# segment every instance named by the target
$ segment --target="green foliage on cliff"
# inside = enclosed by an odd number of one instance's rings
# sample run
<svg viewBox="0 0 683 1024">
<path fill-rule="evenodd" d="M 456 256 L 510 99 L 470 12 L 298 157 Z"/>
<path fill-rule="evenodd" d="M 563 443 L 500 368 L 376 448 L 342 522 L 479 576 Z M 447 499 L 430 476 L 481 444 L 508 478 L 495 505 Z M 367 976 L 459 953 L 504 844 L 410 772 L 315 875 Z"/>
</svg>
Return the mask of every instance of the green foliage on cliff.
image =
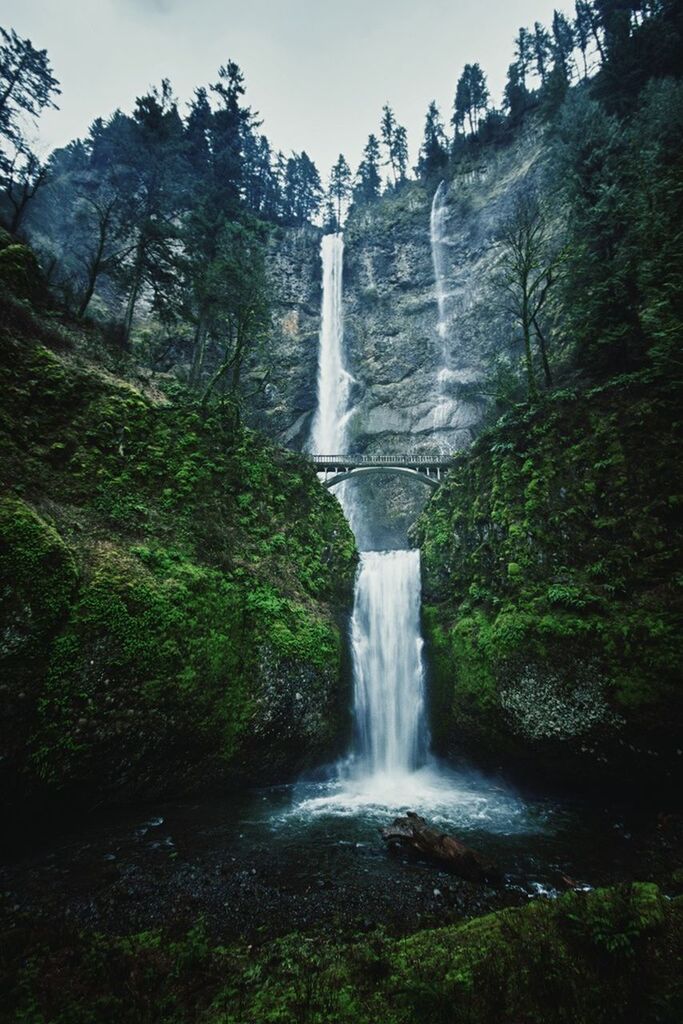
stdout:
<svg viewBox="0 0 683 1024">
<path fill-rule="evenodd" d="M 458 734 L 491 750 L 520 749 L 543 745 L 595 760 L 631 755 L 671 766 L 681 722 L 680 663 L 681 659 L 680 520 L 683 486 L 680 464 L 680 389 L 654 371 L 617 379 L 587 392 L 557 391 L 537 406 L 508 415 L 479 439 L 468 456 L 462 456 L 422 517 L 417 534 L 423 549 L 426 622 L 435 664 L 435 718 L 442 742 Z"/>
<path fill-rule="evenodd" d="M 5 788 L 11 800 L 47 792 L 128 794 L 187 788 L 233 776 L 262 777 L 293 770 L 325 754 L 343 733 L 345 714 L 340 627 L 350 600 L 356 555 L 352 536 L 335 500 L 317 484 L 313 471 L 300 456 L 277 449 L 252 431 L 234 429 L 220 409 L 203 416 L 178 393 L 174 403 L 149 383 L 142 389 L 81 358 L 78 335 L 56 334 L 60 352 L 24 335 L 11 308 L 11 326 L 2 335 L 0 448 L 4 497 L 0 503 L 0 597 L 4 628 L 2 650 Z"/>
<path fill-rule="evenodd" d="M 680 980 L 682 900 L 666 901 L 654 884 L 640 884 L 586 893 L 571 893 L 556 901 L 542 900 L 520 909 L 502 911 L 462 925 L 424 931 L 399 940 L 378 932 L 344 943 L 295 934 L 260 947 L 218 946 L 199 924 L 183 937 L 147 932 L 121 938 L 82 934 L 69 950 L 38 948 L 20 965 L 4 1010 L 34 1024 L 84 1024 L 93 1020 L 188 1022 L 223 1024 L 326 1024 L 330 1022 L 405 1024 L 457 1021 L 462 1024 L 495 1024 L 508 1019 L 542 1024 L 671 1024 L 679 1019 L 683 996 Z M 18 937 L 5 943 L 4 968 L 12 970 L 21 951 Z"/>
</svg>

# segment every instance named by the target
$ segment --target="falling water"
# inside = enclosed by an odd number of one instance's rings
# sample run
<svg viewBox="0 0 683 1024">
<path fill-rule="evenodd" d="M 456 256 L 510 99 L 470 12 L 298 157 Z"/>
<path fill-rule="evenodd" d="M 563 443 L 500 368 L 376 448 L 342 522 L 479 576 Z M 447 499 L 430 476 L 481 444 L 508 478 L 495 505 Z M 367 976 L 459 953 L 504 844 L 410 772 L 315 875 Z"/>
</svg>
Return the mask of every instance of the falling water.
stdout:
<svg viewBox="0 0 683 1024">
<path fill-rule="evenodd" d="M 306 796 L 297 803 L 293 814 L 307 816 L 320 814 L 373 815 L 384 821 L 388 809 L 417 808 L 446 821 L 485 821 L 491 829 L 514 830 L 522 809 L 516 800 L 485 784 L 474 773 L 457 773 L 436 763 L 429 753 L 429 737 L 425 704 L 425 677 L 420 626 L 420 555 L 416 550 L 363 551 L 356 580 L 351 630 L 354 704 L 354 740 L 349 756 L 338 768 L 335 778 L 321 785 L 312 798 L 304 785 Z M 342 454 L 348 443 L 347 426 L 352 411 L 350 404 L 352 379 L 344 361 L 342 300 L 343 236 L 329 234 L 322 239 L 323 293 L 318 382 L 318 404 L 309 447 L 313 453 Z M 367 513 L 354 496 L 354 483 L 349 481 L 334 489 L 353 528 Z"/>
<path fill-rule="evenodd" d="M 363 553 L 357 582 L 352 625 L 352 642 L 357 763 L 361 772 L 369 775 L 400 773 L 416 769 L 424 760 L 426 752 L 426 737 L 422 641 L 419 629 L 420 601 L 420 579 L 419 552 L 415 550 Z"/>
<path fill-rule="evenodd" d="M 447 395 L 447 387 L 450 375 L 450 344 L 448 324 L 447 299 L 445 284 L 447 267 L 446 254 L 447 228 L 447 207 L 446 203 L 448 186 L 442 181 L 435 192 L 432 203 L 430 218 L 430 239 L 438 312 L 437 333 L 441 341 L 440 366 L 437 372 L 437 398 L 432 417 L 433 426 L 437 430 L 447 428 L 456 404 Z"/>
<path fill-rule="evenodd" d="M 355 740 L 352 755 L 353 777 L 385 776 L 414 770 L 425 757 L 427 736 L 424 706 L 424 677 L 419 619 L 420 601 L 420 574 L 419 551 L 363 551 L 356 583 L 352 629 Z M 352 378 L 344 363 L 342 288 L 343 264 L 343 238 L 341 234 L 324 235 L 321 246 L 323 290 L 318 381 L 318 405 L 309 446 L 313 452 L 328 454 L 345 453 Z M 353 529 L 355 520 L 362 512 L 354 498 L 354 488 L 341 485 L 336 492 Z"/>
<path fill-rule="evenodd" d="M 444 285 L 446 271 L 445 248 L 447 217 L 446 197 L 448 189 L 446 183 L 442 181 L 435 192 L 432 203 L 430 218 L 430 238 L 438 312 L 437 331 L 442 341 L 442 355 L 443 366 L 447 368 L 448 362 L 446 306 L 446 295 Z"/>
<path fill-rule="evenodd" d="M 343 348 L 343 320 L 342 303 L 343 253 L 344 249 L 343 234 L 323 235 L 321 246 L 322 270 L 322 307 L 319 346 L 319 363 L 317 389 L 318 403 L 311 434 L 310 449 L 313 453 L 331 455 L 344 454 L 347 442 L 346 431 L 349 415 L 349 403 L 352 380 L 344 365 Z"/>
</svg>

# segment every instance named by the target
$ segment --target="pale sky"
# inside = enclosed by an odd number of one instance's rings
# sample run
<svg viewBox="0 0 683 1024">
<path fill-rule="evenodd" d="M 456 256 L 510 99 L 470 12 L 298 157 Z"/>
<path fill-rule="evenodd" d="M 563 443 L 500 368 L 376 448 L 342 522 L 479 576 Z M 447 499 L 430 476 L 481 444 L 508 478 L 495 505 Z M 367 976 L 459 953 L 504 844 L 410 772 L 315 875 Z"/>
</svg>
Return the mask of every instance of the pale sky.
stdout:
<svg viewBox="0 0 683 1024">
<path fill-rule="evenodd" d="M 388 101 L 408 130 L 412 162 L 416 158 L 427 104 L 435 98 L 448 124 L 457 80 L 465 62 L 479 62 L 486 73 L 494 102 L 499 103 L 518 27 L 538 20 L 549 25 L 554 7 L 570 14 L 574 3 L 541 0 L 272 0 L 1 0 L 0 23 L 48 50 L 55 73 L 61 84 L 60 110 L 44 113 L 40 126 L 40 153 L 82 135 L 96 116 L 108 116 L 117 107 L 130 112 L 136 97 L 168 76 L 183 107 L 197 86 L 215 82 L 217 67 L 233 58 L 245 72 L 247 102 L 263 118 L 263 130 L 276 150 L 307 150 L 324 177 L 341 150 L 355 169 L 368 134 L 378 129 L 382 105 Z"/>
</svg>

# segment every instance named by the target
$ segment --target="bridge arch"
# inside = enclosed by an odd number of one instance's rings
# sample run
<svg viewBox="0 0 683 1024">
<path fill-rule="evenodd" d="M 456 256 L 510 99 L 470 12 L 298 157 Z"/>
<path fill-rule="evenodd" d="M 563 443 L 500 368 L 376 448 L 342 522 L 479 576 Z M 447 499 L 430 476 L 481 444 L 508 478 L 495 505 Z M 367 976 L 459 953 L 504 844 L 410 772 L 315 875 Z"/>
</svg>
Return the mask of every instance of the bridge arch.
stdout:
<svg viewBox="0 0 683 1024">
<path fill-rule="evenodd" d="M 362 475 L 382 473 L 402 476 L 417 480 L 432 489 L 438 488 L 442 475 L 452 464 L 451 458 L 438 455 L 412 454 L 403 456 L 397 455 L 316 455 L 308 456 L 318 472 L 324 487 L 330 489 L 347 480 Z"/>
<path fill-rule="evenodd" d="M 329 478 L 322 481 L 324 487 L 330 489 L 345 481 L 362 475 L 377 474 L 390 474 L 403 476 L 418 480 L 432 489 L 436 489 L 441 481 L 436 477 L 430 476 L 427 472 L 407 467 L 384 465 L 354 467 L 336 472 Z"/>
</svg>

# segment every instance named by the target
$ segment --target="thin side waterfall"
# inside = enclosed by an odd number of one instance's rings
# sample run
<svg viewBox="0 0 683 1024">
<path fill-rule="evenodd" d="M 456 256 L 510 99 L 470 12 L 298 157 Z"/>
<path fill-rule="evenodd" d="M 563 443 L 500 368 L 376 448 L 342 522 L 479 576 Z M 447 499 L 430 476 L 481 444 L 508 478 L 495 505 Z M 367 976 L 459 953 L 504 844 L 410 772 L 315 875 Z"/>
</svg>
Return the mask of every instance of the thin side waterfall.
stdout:
<svg viewBox="0 0 683 1024">
<path fill-rule="evenodd" d="M 450 372 L 450 345 L 446 289 L 445 284 L 447 268 L 446 253 L 447 229 L 447 201 L 448 185 L 443 180 L 435 192 L 432 203 L 430 217 L 430 239 L 438 313 L 436 329 L 441 342 L 441 364 L 437 372 L 437 400 L 434 408 L 432 420 L 435 430 L 447 428 L 456 404 L 447 396 L 447 388 Z"/>
<path fill-rule="evenodd" d="M 446 309 L 446 295 L 444 285 L 446 271 L 445 250 L 445 244 L 447 225 L 447 217 L 446 198 L 448 187 L 443 180 L 439 185 L 434 195 L 431 208 L 430 221 L 430 240 L 438 311 L 437 332 L 442 341 L 442 363 L 445 368 L 448 364 L 447 326 Z"/>
</svg>

